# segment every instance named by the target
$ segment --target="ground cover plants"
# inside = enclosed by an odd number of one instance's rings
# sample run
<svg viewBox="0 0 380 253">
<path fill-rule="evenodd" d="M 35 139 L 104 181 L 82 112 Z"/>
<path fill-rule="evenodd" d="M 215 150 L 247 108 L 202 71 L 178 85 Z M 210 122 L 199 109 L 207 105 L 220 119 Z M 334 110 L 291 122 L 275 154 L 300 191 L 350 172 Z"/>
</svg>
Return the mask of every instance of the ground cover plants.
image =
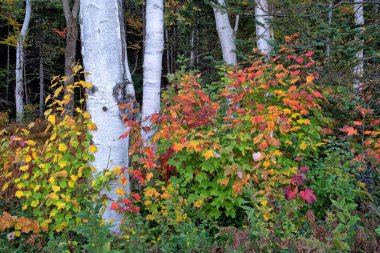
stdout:
<svg viewBox="0 0 380 253">
<path fill-rule="evenodd" d="M 0 141 L 0 170 L 1 203 L 0 230 L 1 252 L 273 252 L 376 252 L 379 248 L 379 156 L 380 140 L 379 121 L 371 109 L 361 106 L 352 111 L 353 124 L 343 124 L 324 111 L 323 105 L 327 100 L 317 85 L 318 75 L 312 51 L 303 51 L 282 47 L 276 56 L 268 58 L 258 53 L 249 57 L 237 67 L 221 67 L 218 81 L 206 83 L 201 73 L 188 73 L 183 70 L 173 77 L 172 86 L 164 90 L 161 113 L 152 116 L 150 129 L 156 132 L 148 145 L 142 143 L 140 134 L 141 122 L 125 118 L 126 133 L 115 138 L 131 137 L 130 164 L 128 168 L 116 167 L 98 174 L 91 163 L 97 150 L 88 131 L 97 129 L 81 99 L 74 116 L 65 114 L 64 105 L 70 100 L 63 93 L 64 78 L 53 79 L 54 95 L 46 98 L 48 109 L 45 113 L 46 128 L 40 131 L 44 138 L 31 139 L 28 134 L 39 126 L 32 122 L 25 128 L 10 132 L 3 129 Z M 119 178 L 120 187 L 116 189 L 119 199 L 111 204 L 111 209 L 123 215 L 124 221 L 117 233 L 111 232 L 112 223 L 107 225 L 101 217 L 104 201 L 101 191 L 112 178 Z M 88 89 L 92 84 L 77 80 L 70 89 Z M 128 194 L 124 186 L 128 180 L 132 191 Z M 78 65 L 74 70 L 80 78 L 81 69 Z"/>
</svg>

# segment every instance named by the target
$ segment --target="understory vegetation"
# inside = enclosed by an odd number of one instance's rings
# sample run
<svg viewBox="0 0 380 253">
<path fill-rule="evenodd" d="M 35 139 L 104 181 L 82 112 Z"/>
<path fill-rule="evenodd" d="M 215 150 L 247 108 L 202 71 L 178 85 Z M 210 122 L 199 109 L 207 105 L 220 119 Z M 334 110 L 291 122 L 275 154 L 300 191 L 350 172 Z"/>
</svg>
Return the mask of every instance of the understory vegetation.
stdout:
<svg viewBox="0 0 380 253">
<path fill-rule="evenodd" d="M 260 54 L 250 56 L 237 67 L 219 67 L 217 80 L 211 83 L 200 72 L 181 70 L 171 77 L 171 84 L 162 95 L 162 112 L 150 118 L 155 134 L 150 145 L 143 144 L 140 134 L 141 122 L 125 119 L 125 135 L 109 137 L 113 139 L 131 137 L 130 167 L 116 167 L 102 170 L 91 165 L 97 150 L 88 131 L 97 129 L 84 105 L 85 97 L 77 105 L 74 116 L 67 115 L 64 108 L 70 97 L 63 94 L 64 78 L 57 77 L 52 80 L 53 95 L 46 97 L 45 119 L 26 123 L 23 127 L 7 125 L 1 130 L 0 149 L 0 252 L 376 252 L 380 250 L 380 188 L 379 181 L 380 145 L 380 121 L 372 109 L 359 103 L 343 116 L 331 110 L 329 90 L 322 90 L 316 83 L 318 75 L 312 51 L 282 47 L 276 56 L 269 59 Z M 101 216 L 105 201 L 104 189 L 108 182 L 116 180 L 121 187 L 115 189 L 120 198 L 111 204 L 111 209 L 123 215 L 123 224 L 116 230 L 112 223 L 106 224 Z M 78 80 L 69 89 L 88 89 L 92 84 Z M 79 78 L 83 70 L 78 65 L 74 71 Z M 126 191 L 126 185 L 130 185 L 131 192 Z M 0 114 L 0 123 L 6 117 Z"/>
</svg>

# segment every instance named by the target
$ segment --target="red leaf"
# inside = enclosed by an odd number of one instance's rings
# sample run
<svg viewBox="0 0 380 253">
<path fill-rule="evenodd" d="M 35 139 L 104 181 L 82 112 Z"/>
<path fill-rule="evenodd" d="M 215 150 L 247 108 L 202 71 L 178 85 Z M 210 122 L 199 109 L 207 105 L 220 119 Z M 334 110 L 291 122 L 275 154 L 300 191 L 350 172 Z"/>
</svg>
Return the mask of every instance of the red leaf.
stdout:
<svg viewBox="0 0 380 253">
<path fill-rule="evenodd" d="M 141 198 L 138 193 L 131 193 L 131 195 L 134 199 L 138 201 L 142 199 Z"/>
<path fill-rule="evenodd" d="M 322 98 L 323 97 L 321 93 L 317 91 L 314 91 L 313 93 L 316 98 Z"/>
<path fill-rule="evenodd" d="M 291 185 L 287 185 L 289 186 L 285 187 L 285 196 L 287 200 L 290 200 L 295 198 L 298 192 L 298 187 L 296 186 L 293 190 L 291 189 L 292 187 Z"/>
<path fill-rule="evenodd" d="M 130 132 L 130 130 L 128 130 L 128 131 L 121 135 L 118 139 L 123 139 L 129 136 Z"/>
<path fill-rule="evenodd" d="M 352 135 L 356 135 L 358 134 L 357 130 L 352 127 L 346 126 L 345 127 L 338 129 L 342 131 L 342 132 L 346 132 L 349 136 Z"/>
<path fill-rule="evenodd" d="M 313 191 L 314 190 L 307 189 L 303 191 L 301 191 L 299 192 L 302 200 L 310 204 L 312 204 L 317 201 L 317 199 Z"/>
<path fill-rule="evenodd" d="M 303 183 L 306 178 L 306 176 L 305 175 L 301 173 L 302 174 L 298 174 L 294 176 L 293 177 L 291 181 L 292 184 L 295 185 L 303 185 Z"/>
<path fill-rule="evenodd" d="M 307 51 L 309 52 L 305 53 L 305 56 L 309 57 L 313 55 L 315 53 L 312 51 Z"/>
<path fill-rule="evenodd" d="M 119 206 L 117 202 L 112 202 L 111 206 L 110 207 L 111 210 L 116 210 L 120 207 Z"/>
</svg>

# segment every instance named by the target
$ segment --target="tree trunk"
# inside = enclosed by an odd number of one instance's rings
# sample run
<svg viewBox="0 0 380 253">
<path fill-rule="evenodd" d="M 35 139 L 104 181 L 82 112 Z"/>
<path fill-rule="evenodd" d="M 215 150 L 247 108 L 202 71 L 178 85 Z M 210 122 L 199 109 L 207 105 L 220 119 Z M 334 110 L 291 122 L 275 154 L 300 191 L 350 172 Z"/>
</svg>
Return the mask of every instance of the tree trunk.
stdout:
<svg viewBox="0 0 380 253">
<path fill-rule="evenodd" d="M 9 101 L 9 94 L 10 78 L 10 47 L 11 46 L 7 45 L 7 63 L 6 63 L 7 65 L 6 70 L 7 68 L 6 81 L 6 100 Z M 8 26 L 8 37 L 9 35 L 9 24 Z"/>
<path fill-rule="evenodd" d="M 143 66 L 144 70 L 143 77 L 143 94 L 142 117 L 142 126 L 141 135 L 145 146 L 146 145 L 150 145 L 150 140 L 154 133 L 153 129 L 151 127 L 152 122 L 150 117 L 154 114 L 160 112 L 160 92 L 162 68 L 162 60 L 164 40 L 163 21 L 163 0 L 146 0 L 146 28 L 145 43 L 144 62 Z"/>
<path fill-rule="evenodd" d="M 130 77 L 126 55 L 126 45 L 123 45 L 123 30 L 124 24 L 122 4 L 122 0 L 81 0 L 80 19 L 83 63 L 85 69 L 89 74 L 86 75 L 86 81 L 91 82 L 94 86 L 88 91 L 87 106 L 88 111 L 92 116 L 92 120 L 97 126 L 97 130 L 92 132 L 94 144 L 98 147 L 93 164 L 98 170 L 112 169 L 114 166 L 128 167 L 128 153 L 129 139 L 125 138 L 118 141 L 118 137 L 126 131 L 117 105 L 128 102 L 128 98 L 133 98 L 134 90 L 132 95 L 127 93 L 133 88 L 132 80 L 125 78 Z M 118 228 L 122 221 L 122 216 L 110 209 L 111 202 L 117 200 L 118 197 L 114 190 L 121 186 L 117 180 L 109 183 L 112 192 L 103 191 L 110 200 L 106 209 L 102 216 L 107 221 L 113 220 L 116 226 L 114 230 L 118 232 Z M 126 185 L 126 191 L 129 192 L 129 185 Z"/>
<path fill-rule="evenodd" d="M 66 36 L 65 59 L 65 75 L 67 78 L 64 84 L 65 87 L 65 95 L 69 95 L 71 101 L 65 105 L 65 114 L 72 115 L 74 110 L 74 94 L 70 91 L 66 89 L 66 88 L 74 83 L 73 66 L 75 62 L 76 56 L 76 50 L 78 35 L 78 21 L 77 21 L 79 9 L 79 0 L 75 0 L 71 10 L 68 0 L 62 0 L 64 8 L 64 12 L 66 23 Z"/>
<path fill-rule="evenodd" d="M 219 0 L 217 1 L 220 6 L 213 7 L 216 24 L 216 27 L 221 45 L 222 50 L 223 58 L 226 64 L 233 65 L 237 65 L 236 48 L 234 37 L 234 32 L 232 28 L 229 20 L 228 13 L 223 9 L 225 5 L 225 0 Z"/>
<path fill-rule="evenodd" d="M 328 11 L 328 22 L 330 29 L 331 27 L 332 22 L 333 8 L 333 2 L 331 1 L 329 2 Z M 330 57 L 330 52 L 331 48 L 330 47 L 330 40 L 328 36 L 327 40 L 326 51 L 326 57 Z"/>
<path fill-rule="evenodd" d="M 357 36 L 358 42 L 359 40 L 358 45 L 360 49 L 356 54 L 356 58 L 357 64 L 354 68 L 353 72 L 355 77 L 354 82 L 354 89 L 360 94 L 362 90 L 363 83 L 361 79 L 363 78 L 364 72 L 364 63 L 363 58 L 364 54 L 363 45 L 364 47 L 364 42 L 360 37 L 362 36 L 364 27 L 364 19 L 363 6 L 363 2 L 358 0 L 354 0 L 354 7 L 355 27 L 360 30 L 359 31 Z"/>
<path fill-rule="evenodd" d="M 193 69 L 195 64 L 195 28 L 193 28 L 191 33 L 190 46 L 191 44 L 190 59 L 190 68 Z"/>
<path fill-rule="evenodd" d="M 32 11 L 31 6 L 31 0 L 26 0 L 25 16 L 21 31 L 19 35 L 17 40 L 16 57 L 16 87 L 15 91 L 16 113 L 16 121 L 21 122 L 24 116 L 24 105 L 23 101 L 24 93 L 23 83 L 24 77 L 24 46 L 26 35 L 28 29 Z"/>
<path fill-rule="evenodd" d="M 255 0 L 256 5 L 255 6 L 255 11 L 256 31 L 257 47 L 259 51 L 265 54 L 269 54 L 272 48 L 269 42 L 271 40 L 271 36 L 270 21 L 271 18 L 268 12 L 268 5 L 267 0 Z"/>
<path fill-rule="evenodd" d="M 39 57 L 39 117 L 42 118 L 43 118 L 44 108 L 44 61 L 43 57 L 42 40 L 40 44 Z"/>
</svg>

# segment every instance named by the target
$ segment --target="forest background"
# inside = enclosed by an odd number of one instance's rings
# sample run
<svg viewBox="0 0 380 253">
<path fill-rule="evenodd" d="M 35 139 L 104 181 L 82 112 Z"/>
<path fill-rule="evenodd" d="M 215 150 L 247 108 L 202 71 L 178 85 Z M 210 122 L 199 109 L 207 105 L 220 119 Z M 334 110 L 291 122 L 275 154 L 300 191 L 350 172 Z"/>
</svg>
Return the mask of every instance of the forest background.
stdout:
<svg viewBox="0 0 380 253">
<path fill-rule="evenodd" d="M 0 129 L 0 212 L 0 252 L 164 252 L 380 252 L 380 193 L 379 66 L 380 34 L 378 1 L 236 0 L 200 1 L 180 0 L 116 0 L 110 1 L 0 0 Z"/>
</svg>

